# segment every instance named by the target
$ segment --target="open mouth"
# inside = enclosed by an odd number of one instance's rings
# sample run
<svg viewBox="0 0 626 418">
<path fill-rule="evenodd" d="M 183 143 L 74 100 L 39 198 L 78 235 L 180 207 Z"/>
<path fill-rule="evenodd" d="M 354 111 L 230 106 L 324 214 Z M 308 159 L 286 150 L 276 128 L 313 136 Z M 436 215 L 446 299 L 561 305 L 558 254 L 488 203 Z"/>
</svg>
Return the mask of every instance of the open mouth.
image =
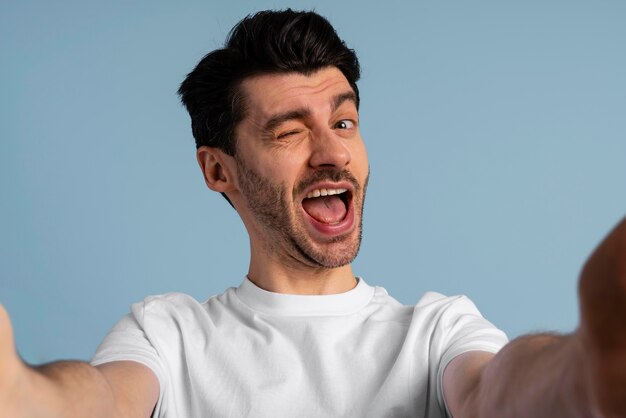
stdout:
<svg viewBox="0 0 626 418">
<path fill-rule="evenodd" d="M 345 188 L 321 188 L 310 191 L 302 202 L 302 206 L 305 212 L 312 218 L 321 223 L 329 225 L 336 225 L 342 222 L 346 217 L 348 213 L 352 197 L 352 192 Z"/>
</svg>

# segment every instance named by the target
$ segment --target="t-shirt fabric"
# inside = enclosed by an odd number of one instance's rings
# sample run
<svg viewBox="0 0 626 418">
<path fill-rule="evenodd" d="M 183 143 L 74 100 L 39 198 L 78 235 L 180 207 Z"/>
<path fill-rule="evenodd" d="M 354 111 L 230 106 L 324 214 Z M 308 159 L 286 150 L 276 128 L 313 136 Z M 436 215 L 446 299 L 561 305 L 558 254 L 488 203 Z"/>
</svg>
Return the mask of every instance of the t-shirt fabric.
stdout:
<svg viewBox="0 0 626 418">
<path fill-rule="evenodd" d="M 226 417 L 416 417 L 443 418 L 447 416 L 442 390 L 442 375 L 446 365 L 457 355 L 470 351 L 497 352 L 507 341 L 505 334 L 483 318 L 473 303 L 464 296 L 447 297 L 435 292 L 427 292 L 414 307 L 402 305 L 388 294 L 385 288 L 370 286 L 360 277 L 356 287 L 345 293 L 329 295 L 295 295 L 272 293 L 259 288 L 246 278 L 239 287 L 230 289 L 201 303 L 186 294 L 174 293 L 150 297 L 132 306 L 131 313 L 122 318 L 107 335 L 92 360 L 93 365 L 122 360 L 136 361 L 149 367 L 157 376 L 160 386 L 159 398 L 153 416 L 161 418 Z"/>
</svg>

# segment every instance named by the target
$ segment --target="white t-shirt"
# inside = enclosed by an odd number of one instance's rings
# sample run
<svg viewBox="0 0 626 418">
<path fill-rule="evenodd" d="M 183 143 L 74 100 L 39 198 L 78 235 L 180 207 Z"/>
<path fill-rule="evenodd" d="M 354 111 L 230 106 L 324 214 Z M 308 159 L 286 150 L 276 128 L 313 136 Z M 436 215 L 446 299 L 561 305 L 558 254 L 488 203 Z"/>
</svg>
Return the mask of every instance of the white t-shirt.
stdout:
<svg viewBox="0 0 626 418">
<path fill-rule="evenodd" d="M 404 306 L 390 296 L 384 288 L 368 286 L 361 278 L 355 288 L 342 294 L 306 296 L 271 293 L 261 289 L 246 279 L 240 286 L 200 303 L 187 295 L 176 293 L 150 297 L 132 306 L 132 312 L 121 320 L 108 334 L 92 360 L 93 365 L 120 360 L 138 361 L 153 370 L 160 382 L 160 395 L 153 417 L 174 418 L 236 417 L 356 417 L 419 417 L 438 418 L 446 416 L 442 392 L 442 373 L 448 362 L 461 353 L 475 350 L 495 352 L 507 342 L 506 336 L 481 316 L 472 302 L 464 296 L 447 297 L 433 292 L 426 293 L 415 306 Z"/>
</svg>

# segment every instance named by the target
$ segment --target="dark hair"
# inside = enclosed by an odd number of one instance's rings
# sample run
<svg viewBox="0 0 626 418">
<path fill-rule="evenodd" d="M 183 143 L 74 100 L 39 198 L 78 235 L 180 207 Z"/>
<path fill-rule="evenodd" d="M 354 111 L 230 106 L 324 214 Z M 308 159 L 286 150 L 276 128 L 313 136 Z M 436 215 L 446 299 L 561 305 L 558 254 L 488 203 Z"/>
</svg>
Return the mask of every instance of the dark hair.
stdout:
<svg viewBox="0 0 626 418">
<path fill-rule="evenodd" d="M 246 98 L 241 90 L 241 83 L 246 78 L 260 74 L 297 72 L 308 75 L 322 68 L 332 66 L 337 67 L 347 79 L 356 96 L 358 108 L 359 94 L 356 83 L 361 75 L 357 56 L 338 36 L 331 24 L 323 17 L 313 12 L 301 12 L 289 9 L 281 11 L 262 11 L 241 20 L 229 33 L 224 47 L 211 52 L 204 57 L 182 83 L 178 92 L 191 117 L 192 130 L 197 147 L 205 146 L 216 147 L 233 156 L 236 150 L 234 128 L 244 119 Z"/>
</svg>

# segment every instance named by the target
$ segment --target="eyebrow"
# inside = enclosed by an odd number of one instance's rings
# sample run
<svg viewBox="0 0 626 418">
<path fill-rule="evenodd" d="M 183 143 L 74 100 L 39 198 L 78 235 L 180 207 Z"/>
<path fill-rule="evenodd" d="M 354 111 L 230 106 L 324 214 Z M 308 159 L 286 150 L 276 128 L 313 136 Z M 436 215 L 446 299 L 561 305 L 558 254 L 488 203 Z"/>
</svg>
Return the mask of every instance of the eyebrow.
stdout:
<svg viewBox="0 0 626 418">
<path fill-rule="evenodd" d="M 311 113 L 308 107 L 291 110 L 273 115 L 264 125 L 263 131 L 270 132 L 283 123 L 292 120 L 300 120 L 308 118 Z M 357 101 L 355 93 L 351 91 L 349 92 L 341 93 L 332 98 L 331 112 L 335 112 L 344 102 L 351 101 L 356 105 Z"/>
<path fill-rule="evenodd" d="M 357 101 L 356 95 L 353 91 L 349 91 L 338 95 L 333 98 L 332 111 L 333 112 L 337 110 L 344 102 L 348 101 L 352 101 L 355 105 L 356 107 Z"/>
<path fill-rule="evenodd" d="M 307 108 L 301 108 L 273 115 L 264 125 L 264 131 L 269 132 L 273 131 L 277 127 L 283 123 L 290 120 L 301 120 L 307 118 L 310 114 L 310 110 Z"/>
</svg>

